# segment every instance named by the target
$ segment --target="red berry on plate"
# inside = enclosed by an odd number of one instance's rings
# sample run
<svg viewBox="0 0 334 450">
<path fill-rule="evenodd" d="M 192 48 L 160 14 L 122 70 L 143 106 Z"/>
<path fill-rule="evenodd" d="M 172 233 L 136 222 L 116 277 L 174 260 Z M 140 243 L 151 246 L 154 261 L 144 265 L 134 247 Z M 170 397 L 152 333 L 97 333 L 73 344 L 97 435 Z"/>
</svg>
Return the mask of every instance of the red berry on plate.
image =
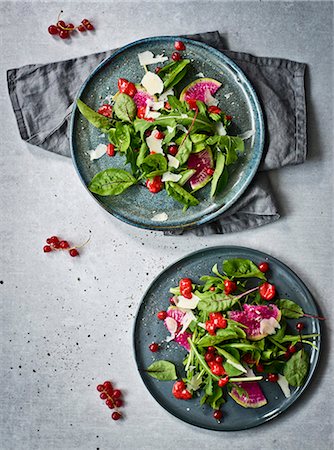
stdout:
<svg viewBox="0 0 334 450">
<path fill-rule="evenodd" d="M 64 21 L 62 20 L 61 20 L 57 22 L 57 27 L 61 29 L 64 28 L 66 28 L 66 25 Z"/>
<path fill-rule="evenodd" d="M 175 41 L 174 46 L 176 50 L 180 51 L 184 51 L 186 48 L 185 44 L 181 41 Z"/>
<path fill-rule="evenodd" d="M 82 24 L 77 27 L 77 28 L 79 32 L 86 32 L 86 29 Z"/>
<path fill-rule="evenodd" d="M 165 135 L 162 131 L 158 131 L 158 129 L 155 133 L 155 135 L 154 135 L 156 139 L 162 140 L 165 136 Z"/>
<path fill-rule="evenodd" d="M 226 115 L 225 117 L 227 121 L 230 121 L 234 118 L 230 115 Z"/>
<path fill-rule="evenodd" d="M 218 380 L 218 386 L 222 388 L 223 387 L 228 383 L 229 379 L 230 378 L 226 375 L 224 376 Z"/>
<path fill-rule="evenodd" d="M 187 278 L 182 278 L 179 283 L 180 292 L 183 297 L 190 299 L 192 298 L 192 283 L 191 279 Z"/>
<path fill-rule="evenodd" d="M 69 253 L 71 257 L 75 257 L 79 255 L 79 251 L 78 253 L 77 249 L 71 249 L 69 252 Z"/>
<path fill-rule="evenodd" d="M 160 320 L 164 320 L 167 316 L 167 312 L 165 311 L 161 311 L 157 313 L 157 318 Z"/>
<path fill-rule="evenodd" d="M 85 19 L 82 20 L 81 23 L 86 26 L 86 25 L 90 23 L 90 21 L 89 20 L 85 18 Z"/>
<path fill-rule="evenodd" d="M 114 401 L 116 407 L 118 408 L 123 406 L 123 401 L 120 399 L 116 399 L 115 402 Z"/>
<path fill-rule="evenodd" d="M 237 288 L 237 284 L 234 282 L 228 279 L 226 280 L 224 280 L 224 291 L 226 295 L 233 293 Z"/>
<path fill-rule="evenodd" d="M 107 394 L 104 392 L 103 391 L 100 395 L 100 398 L 103 400 L 107 399 Z"/>
<path fill-rule="evenodd" d="M 122 417 L 120 413 L 118 412 L 113 412 L 111 416 L 113 420 L 117 421 L 118 420 Z"/>
<path fill-rule="evenodd" d="M 109 409 L 113 409 L 115 407 L 114 403 L 111 399 L 107 399 L 106 402 L 105 402 Z"/>
<path fill-rule="evenodd" d="M 215 351 L 215 347 L 213 346 L 209 346 L 207 349 L 208 352 L 210 353 L 214 353 Z"/>
<path fill-rule="evenodd" d="M 150 351 L 154 353 L 158 351 L 159 349 L 159 345 L 157 343 L 153 343 L 149 345 L 149 347 Z"/>
<path fill-rule="evenodd" d="M 178 150 L 178 146 L 176 144 L 172 144 L 170 145 L 169 145 L 168 149 L 168 153 L 172 155 L 173 156 L 175 156 L 177 154 Z"/>
<path fill-rule="evenodd" d="M 53 25 L 51 25 L 48 27 L 48 31 L 50 35 L 57 35 L 59 34 L 59 30 L 57 26 Z"/>
<path fill-rule="evenodd" d="M 214 291 L 216 290 L 216 287 L 214 286 L 212 286 L 208 289 L 213 292 Z"/>
<path fill-rule="evenodd" d="M 104 386 L 100 384 L 98 385 L 97 385 L 96 389 L 100 392 L 102 392 L 104 390 Z"/>
<path fill-rule="evenodd" d="M 52 250 L 51 246 L 47 245 L 46 244 L 43 248 L 43 251 L 46 253 L 53 251 Z"/>
<path fill-rule="evenodd" d="M 304 323 L 303 322 L 299 322 L 296 324 L 296 328 L 298 331 L 302 331 L 305 327 Z"/>
<path fill-rule="evenodd" d="M 107 146 L 106 154 L 110 157 L 116 156 L 115 155 L 115 146 L 111 143 L 110 142 Z"/>
<path fill-rule="evenodd" d="M 63 249 L 69 248 L 69 243 L 66 241 L 62 241 L 59 243 L 59 247 Z"/>
<path fill-rule="evenodd" d="M 216 106 L 213 105 L 208 107 L 208 112 L 211 114 L 220 114 L 222 112 L 220 108 Z"/>
<path fill-rule="evenodd" d="M 260 363 L 255 366 L 256 371 L 261 373 L 264 372 L 264 368 L 263 364 L 260 364 Z"/>
<path fill-rule="evenodd" d="M 178 61 L 182 59 L 182 57 L 180 53 L 178 52 L 173 52 L 171 58 L 172 56 L 172 60 L 174 61 Z"/>
<path fill-rule="evenodd" d="M 169 102 L 167 100 L 164 104 L 164 109 L 169 110 L 171 110 L 171 106 Z"/>
<path fill-rule="evenodd" d="M 49 241 L 50 244 L 54 244 L 59 243 L 59 238 L 57 236 L 53 236 L 51 237 L 46 241 L 50 240 Z"/>
<path fill-rule="evenodd" d="M 222 419 L 223 415 L 222 411 L 220 410 L 215 410 L 213 413 L 214 420 L 215 418 L 218 422 L 219 421 Z"/>
<path fill-rule="evenodd" d="M 290 345 L 287 350 L 288 352 L 292 354 L 296 352 L 297 350 L 296 346 L 294 345 Z"/>
<path fill-rule="evenodd" d="M 212 336 L 216 334 L 216 325 L 210 321 L 206 321 L 205 325 L 207 333 L 208 332 L 211 336 L 212 334 Z"/>
<path fill-rule="evenodd" d="M 104 116 L 109 118 L 112 117 L 112 106 L 109 104 L 103 104 L 97 111 L 98 113 Z"/>
<path fill-rule="evenodd" d="M 197 102 L 196 99 L 188 99 L 187 102 L 189 106 L 190 109 L 196 111 L 198 110 Z"/>
<path fill-rule="evenodd" d="M 223 360 L 224 359 L 220 356 L 216 356 L 215 358 L 215 362 L 219 363 L 217 364 L 222 364 Z"/>
<path fill-rule="evenodd" d="M 159 66 L 155 68 L 155 73 L 158 74 L 161 70 L 161 66 L 160 68 Z"/>
<path fill-rule="evenodd" d="M 152 179 L 148 179 L 146 182 L 146 185 L 150 192 L 155 194 L 161 191 L 163 187 L 163 183 L 161 180 L 161 176 L 157 176 Z"/>
<path fill-rule="evenodd" d="M 212 168 L 208 168 L 206 171 L 209 176 L 212 176 L 214 174 L 215 170 Z"/>
<path fill-rule="evenodd" d="M 261 272 L 265 273 L 269 271 L 269 264 L 266 262 L 261 262 L 258 266 L 258 267 Z"/>
<path fill-rule="evenodd" d="M 273 382 L 273 383 L 278 381 L 278 374 L 270 373 L 267 378 L 268 378 L 268 381 Z"/>
<path fill-rule="evenodd" d="M 213 361 L 215 358 L 214 354 L 210 352 L 207 352 L 205 355 L 205 360 L 208 362 Z"/>
<path fill-rule="evenodd" d="M 134 97 L 135 93 L 136 95 L 137 90 L 134 84 L 129 82 L 125 90 L 124 89 L 124 93 L 130 96 L 130 97 Z"/>
<path fill-rule="evenodd" d="M 122 392 L 118 389 L 117 389 L 113 391 L 111 396 L 113 396 L 111 397 L 115 400 L 118 399 L 122 396 Z"/>
<path fill-rule="evenodd" d="M 59 33 L 59 37 L 62 39 L 67 39 L 71 36 L 70 35 L 68 30 L 61 30 Z"/>
<path fill-rule="evenodd" d="M 146 111 L 146 107 L 144 106 L 140 106 L 142 107 L 137 108 L 137 117 L 141 119 L 144 119 L 145 117 Z"/>
<path fill-rule="evenodd" d="M 266 282 L 259 287 L 259 293 L 262 299 L 269 301 L 273 299 L 275 297 L 276 293 L 276 286 L 270 283 Z"/>
</svg>

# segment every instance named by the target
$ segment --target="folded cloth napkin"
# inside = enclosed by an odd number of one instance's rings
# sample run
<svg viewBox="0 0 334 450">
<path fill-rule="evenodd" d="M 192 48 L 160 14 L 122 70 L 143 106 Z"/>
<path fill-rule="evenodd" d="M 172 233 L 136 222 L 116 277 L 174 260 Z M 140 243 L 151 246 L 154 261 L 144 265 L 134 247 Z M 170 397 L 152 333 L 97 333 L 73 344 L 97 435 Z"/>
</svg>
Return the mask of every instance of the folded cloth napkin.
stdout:
<svg viewBox="0 0 334 450">
<path fill-rule="evenodd" d="M 266 140 L 263 158 L 259 171 L 246 191 L 232 207 L 212 222 L 190 230 L 171 231 L 165 234 L 180 234 L 191 232 L 197 235 L 220 234 L 244 230 L 273 222 L 280 217 L 266 171 L 304 162 L 306 157 L 306 112 L 304 82 L 305 64 L 277 58 L 257 57 L 244 53 L 226 50 L 221 35 L 218 31 L 185 36 L 192 39 L 204 42 L 221 51 L 237 63 L 244 72 L 257 92 L 263 110 L 266 126 Z M 68 133 L 70 116 L 74 99 L 80 87 L 95 67 L 102 61 L 113 53 L 116 49 L 60 62 L 41 65 L 35 64 L 8 70 L 7 75 L 9 93 L 21 137 L 27 142 L 47 150 L 66 156 L 70 156 L 70 149 Z"/>
</svg>

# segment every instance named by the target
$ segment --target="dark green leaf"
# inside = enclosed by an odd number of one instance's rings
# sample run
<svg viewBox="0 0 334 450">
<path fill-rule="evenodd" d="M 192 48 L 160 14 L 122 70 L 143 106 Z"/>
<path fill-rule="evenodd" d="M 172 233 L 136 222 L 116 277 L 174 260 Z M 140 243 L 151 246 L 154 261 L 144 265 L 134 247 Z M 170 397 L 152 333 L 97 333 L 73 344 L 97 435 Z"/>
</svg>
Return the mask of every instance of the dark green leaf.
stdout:
<svg viewBox="0 0 334 450">
<path fill-rule="evenodd" d="M 304 314 L 302 309 L 299 305 L 292 301 L 287 299 L 279 299 L 276 304 L 279 309 L 280 309 L 283 316 L 290 319 L 296 319 L 302 317 Z"/>
<path fill-rule="evenodd" d="M 176 380 L 177 378 L 175 366 L 174 364 L 168 361 L 164 360 L 160 360 L 153 363 L 146 369 L 146 372 L 151 376 L 159 380 L 165 381 Z"/>
<path fill-rule="evenodd" d="M 166 182 L 165 185 L 166 190 L 168 194 L 169 195 L 179 202 L 183 204 L 188 207 L 191 206 L 196 206 L 200 202 L 182 187 L 178 184 L 173 182 Z"/>
<path fill-rule="evenodd" d="M 111 128 L 108 132 L 108 138 L 109 142 L 113 144 L 115 146 L 117 146 L 116 132 L 116 128 Z"/>
<path fill-rule="evenodd" d="M 210 194 L 212 198 L 215 194 L 217 189 L 218 183 L 218 182 L 223 172 L 225 163 L 225 156 L 220 152 L 218 152 L 216 161 L 216 165 L 214 173 L 212 178 L 211 185 L 211 192 Z"/>
<path fill-rule="evenodd" d="M 143 142 L 144 140 L 144 135 L 146 131 L 150 128 L 155 126 L 154 123 L 143 119 L 138 119 L 137 117 L 133 123 L 136 133 L 140 133 L 140 135 Z"/>
<path fill-rule="evenodd" d="M 186 70 L 184 70 L 189 63 L 190 63 L 190 59 L 185 59 L 178 61 L 173 61 L 165 65 L 159 72 L 160 77 L 163 81 L 164 85 L 164 89 L 166 90 L 176 85 L 186 74 Z"/>
<path fill-rule="evenodd" d="M 77 101 L 77 105 L 80 112 L 93 126 L 97 128 L 106 133 L 111 129 L 112 125 L 110 120 L 106 117 L 98 113 L 92 109 L 79 99 Z"/>
<path fill-rule="evenodd" d="M 146 143 L 144 141 L 141 146 L 137 157 L 137 161 L 136 162 L 137 166 L 141 166 L 141 165 L 143 162 L 148 153 L 148 147 Z"/>
<path fill-rule="evenodd" d="M 113 168 L 109 168 L 95 175 L 90 183 L 87 188 L 92 192 L 102 196 L 117 195 L 121 194 L 125 190 L 129 187 L 136 183 L 136 179 L 128 172 L 124 170 L 120 169 Z"/>
<path fill-rule="evenodd" d="M 157 175 L 159 175 L 167 171 L 167 161 L 165 157 L 161 154 L 153 154 L 145 157 L 141 165 L 141 168 L 144 173 L 146 177 L 151 178 Z"/>
<path fill-rule="evenodd" d="M 287 362 L 284 369 L 284 375 L 291 386 L 297 387 L 302 385 L 307 375 L 309 368 L 309 356 L 307 352 L 303 349 L 292 355 L 290 359 Z"/>
<path fill-rule="evenodd" d="M 180 164 L 181 165 L 185 163 L 188 159 L 191 153 L 192 149 L 192 143 L 189 137 L 189 135 L 180 146 L 176 155 L 176 158 L 179 160 Z"/>
<path fill-rule="evenodd" d="M 116 125 L 115 139 L 116 139 L 117 144 L 116 144 L 120 152 L 126 152 L 130 145 L 131 141 L 130 126 L 119 122 Z"/>
<path fill-rule="evenodd" d="M 252 278 L 252 277 L 261 279 L 266 280 L 265 276 L 252 261 L 247 259 L 235 258 L 233 259 L 225 260 L 223 264 L 223 269 L 227 276 L 231 277 L 242 278 Z"/>
<path fill-rule="evenodd" d="M 167 95 L 168 101 L 172 109 L 181 113 L 183 113 L 186 111 L 185 104 L 178 99 L 176 98 L 178 97 L 171 95 Z"/>
<path fill-rule="evenodd" d="M 115 101 L 114 108 L 114 112 L 119 119 L 126 122 L 132 122 L 136 115 L 136 111 L 137 111 L 136 105 L 134 101 L 129 95 L 122 93 L 117 96 L 117 97 Z"/>
<path fill-rule="evenodd" d="M 224 293 L 217 294 L 210 292 L 201 293 L 197 291 L 194 293 L 201 299 L 196 307 L 200 310 L 205 311 L 209 313 L 212 312 L 227 311 L 231 309 L 238 302 L 238 298 L 233 296 L 227 295 Z"/>
<path fill-rule="evenodd" d="M 189 169 L 182 172 L 180 172 L 181 178 L 178 182 L 179 185 L 182 186 L 187 182 L 196 171 L 195 169 Z"/>
</svg>

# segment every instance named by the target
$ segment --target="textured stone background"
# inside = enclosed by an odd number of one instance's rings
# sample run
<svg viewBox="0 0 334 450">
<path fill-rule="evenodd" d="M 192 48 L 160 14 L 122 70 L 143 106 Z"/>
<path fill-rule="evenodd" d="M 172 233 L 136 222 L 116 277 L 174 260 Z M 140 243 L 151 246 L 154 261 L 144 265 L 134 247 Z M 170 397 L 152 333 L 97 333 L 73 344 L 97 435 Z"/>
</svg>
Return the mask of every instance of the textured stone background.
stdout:
<svg viewBox="0 0 334 450">
<path fill-rule="evenodd" d="M 269 253 L 285 262 L 300 275 L 313 293 L 323 314 L 330 318 L 333 307 L 333 248 L 332 244 L 333 168 L 332 76 L 333 68 L 333 2 L 168 2 L 35 2 L 0 2 L 1 28 L 0 112 L 1 134 L 0 250 L 1 340 L 1 449 L 102 449 L 143 450 L 168 449 L 258 448 L 265 450 L 330 449 L 332 440 L 332 406 L 328 399 L 331 392 L 333 368 L 328 342 L 333 322 L 326 321 L 325 343 L 321 362 L 311 387 L 289 411 L 266 425 L 245 432 L 220 434 L 194 428 L 177 420 L 164 411 L 147 392 L 136 370 L 131 342 L 135 312 L 145 288 L 164 267 L 191 251 L 208 246 L 230 244 L 249 246 Z M 165 237 L 158 233 L 137 230 L 110 217 L 85 192 L 69 160 L 29 146 L 20 140 L 6 88 L 6 69 L 30 63 L 44 63 L 109 49 L 149 35 L 192 33 L 218 29 L 225 37 L 228 48 L 260 55 L 282 57 L 308 63 L 307 73 L 309 152 L 307 161 L 303 166 L 286 168 L 271 174 L 271 180 L 278 197 L 283 216 L 276 224 L 239 234 L 204 238 L 186 237 Z M 94 35 L 81 36 L 69 42 L 53 40 L 46 32 L 47 26 L 54 21 L 61 7 L 66 11 L 65 17 L 77 22 L 87 15 L 98 28 Z M 95 389 L 96 383 L 113 378 L 125 392 L 127 419 L 120 423 L 112 422 L 107 408 L 100 403 Z M 80 258 L 74 259 L 64 254 L 44 255 L 41 251 L 45 237 L 56 233 L 76 242 L 84 241 L 92 230 L 92 239 Z"/>
</svg>

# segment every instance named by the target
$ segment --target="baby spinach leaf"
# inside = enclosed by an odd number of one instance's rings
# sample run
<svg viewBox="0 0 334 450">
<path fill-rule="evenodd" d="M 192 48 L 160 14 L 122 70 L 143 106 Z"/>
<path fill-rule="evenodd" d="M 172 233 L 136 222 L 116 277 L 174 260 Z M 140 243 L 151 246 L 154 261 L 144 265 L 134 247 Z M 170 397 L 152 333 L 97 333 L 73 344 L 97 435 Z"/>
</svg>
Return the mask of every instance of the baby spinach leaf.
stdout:
<svg viewBox="0 0 334 450">
<path fill-rule="evenodd" d="M 178 83 L 186 74 L 186 70 L 184 70 L 189 63 L 190 63 L 190 59 L 184 59 L 179 61 L 173 61 L 167 64 L 159 71 L 159 75 L 162 80 L 164 84 L 164 89 L 166 90 L 172 87 Z"/>
<path fill-rule="evenodd" d="M 160 361 L 156 361 L 149 366 L 146 370 L 147 373 L 151 376 L 159 380 L 164 381 L 176 380 L 177 378 L 175 365 L 172 363 L 168 361 L 164 360 L 158 360 Z"/>
<path fill-rule="evenodd" d="M 195 293 L 200 299 L 199 304 L 198 302 L 197 308 L 208 313 L 212 312 L 227 311 L 231 309 L 238 301 L 237 297 L 230 296 L 223 293 L 217 294 L 211 292 L 207 292 L 201 293 L 197 291 Z"/>
<path fill-rule="evenodd" d="M 140 133 L 140 135 L 143 142 L 144 140 L 144 135 L 147 130 L 152 127 L 154 127 L 154 122 L 152 122 L 142 119 L 137 119 L 139 118 L 135 119 L 133 123 L 136 133 Z"/>
<path fill-rule="evenodd" d="M 212 178 L 211 185 L 211 192 L 210 194 L 212 198 L 215 195 L 218 183 L 219 180 L 223 172 L 225 163 L 225 156 L 220 152 L 218 152 L 216 161 L 216 165 L 214 173 Z"/>
<path fill-rule="evenodd" d="M 77 101 L 77 105 L 80 112 L 93 126 L 97 128 L 106 133 L 112 128 L 112 124 L 110 120 L 106 117 L 98 113 L 92 109 L 82 101 L 79 98 Z"/>
<path fill-rule="evenodd" d="M 147 142 L 143 142 L 140 148 L 137 158 L 136 162 L 137 166 L 141 166 L 144 160 L 147 155 L 148 151 L 148 147 L 146 143 Z"/>
<path fill-rule="evenodd" d="M 176 155 L 176 158 L 179 160 L 180 164 L 181 165 L 185 163 L 188 159 L 191 153 L 192 149 L 192 143 L 189 137 L 188 136 L 180 146 Z"/>
<path fill-rule="evenodd" d="M 116 132 L 116 128 L 111 128 L 108 132 L 108 134 L 107 134 L 109 142 L 113 144 L 115 146 L 117 146 Z"/>
<path fill-rule="evenodd" d="M 167 161 L 165 157 L 161 154 L 153 154 L 145 157 L 142 162 L 141 167 L 141 168 L 144 173 L 146 177 L 151 178 L 157 175 L 159 175 L 167 171 Z"/>
<path fill-rule="evenodd" d="M 221 388 L 216 384 L 213 387 L 213 391 L 212 395 L 208 396 L 206 400 L 206 404 L 207 403 L 215 410 L 219 409 L 220 407 L 225 401 L 223 398 L 223 392 Z"/>
<path fill-rule="evenodd" d="M 309 356 L 307 352 L 303 349 L 292 355 L 290 359 L 287 362 L 284 369 L 284 375 L 291 386 L 297 387 L 302 385 L 307 375 L 309 368 Z"/>
<path fill-rule="evenodd" d="M 257 278 L 261 279 L 266 280 L 265 276 L 258 268 L 253 262 L 247 259 L 237 258 L 232 258 L 234 259 L 225 260 L 223 264 L 223 269 L 227 276 L 231 277 L 242 278 Z"/>
<path fill-rule="evenodd" d="M 213 394 L 213 381 L 211 376 L 209 376 L 208 375 L 207 380 L 205 388 L 205 393 L 208 397 L 209 396 Z"/>
<path fill-rule="evenodd" d="M 117 122 L 116 127 L 115 138 L 117 142 L 117 146 L 120 152 L 126 152 L 130 145 L 131 141 L 130 126 L 122 123 L 121 122 Z"/>
<path fill-rule="evenodd" d="M 129 95 L 122 93 L 117 96 L 117 97 L 115 101 L 114 108 L 114 112 L 119 119 L 126 122 L 132 122 L 136 115 L 136 111 L 137 111 L 136 105 L 134 101 Z"/>
<path fill-rule="evenodd" d="M 200 143 L 205 142 L 208 136 L 204 134 L 196 133 L 192 134 L 190 136 L 191 141 L 195 144 L 199 144 Z"/>
<path fill-rule="evenodd" d="M 178 184 L 173 182 L 166 182 L 165 185 L 166 190 L 168 194 L 169 195 L 176 200 L 181 203 L 188 207 L 191 206 L 195 206 L 200 202 L 182 187 Z"/>
<path fill-rule="evenodd" d="M 283 316 L 290 319 L 296 319 L 302 317 L 304 314 L 302 309 L 299 305 L 292 301 L 287 299 L 279 299 L 276 304 L 279 309 L 280 309 Z"/>
<path fill-rule="evenodd" d="M 92 180 L 88 186 L 88 189 L 92 192 L 101 196 L 118 195 L 128 188 L 136 183 L 136 179 L 128 172 L 124 170 L 120 169 L 113 168 L 109 168 L 95 175 Z"/>
</svg>

